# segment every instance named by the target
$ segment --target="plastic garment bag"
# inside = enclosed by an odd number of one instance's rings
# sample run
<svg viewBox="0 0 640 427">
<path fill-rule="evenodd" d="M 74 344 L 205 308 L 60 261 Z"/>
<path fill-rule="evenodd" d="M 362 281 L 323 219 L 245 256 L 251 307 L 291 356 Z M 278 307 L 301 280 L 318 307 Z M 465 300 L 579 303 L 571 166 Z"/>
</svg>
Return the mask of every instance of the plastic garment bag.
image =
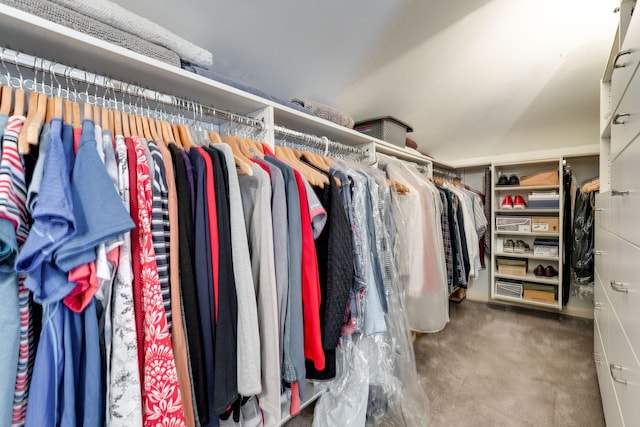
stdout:
<svg viewBox="0 0 640 427">
<path fill-rule="evenodd" d="M 593 209 L 595 193 L 582 193 L 579 188 L 576 192 L 574 213 L 571 260 L 572 280 L 575 294 L 580 298 L 582 296 L 589 297 L 593 294 L 594 272 L 594 261 L 593 257 L 594 239 L 594 228 Z"/>
</svg>

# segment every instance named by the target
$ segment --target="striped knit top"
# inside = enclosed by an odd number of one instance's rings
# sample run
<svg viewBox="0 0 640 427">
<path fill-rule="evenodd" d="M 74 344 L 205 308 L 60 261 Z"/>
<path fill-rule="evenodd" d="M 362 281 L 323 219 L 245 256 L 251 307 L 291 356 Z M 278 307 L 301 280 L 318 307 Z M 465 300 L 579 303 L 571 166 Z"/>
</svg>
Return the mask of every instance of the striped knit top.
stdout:
<svg viewBox="0 0 640 427">
<path fill-rule="evenodd" d="M 25 241 L 28 235 L 28 215 L 26 205 L 27 186 L 26 188 L 24 165 L 18 150 L 18 136 L 24 124 L 25 120 L 25 116 L 12 116 L 7 122 L 2 142 L 2 154 L 0 160 L 0 218 L 8 220 L 12 222 L 16 231 L 17 242 L 21 245 Z"/>
</svg>

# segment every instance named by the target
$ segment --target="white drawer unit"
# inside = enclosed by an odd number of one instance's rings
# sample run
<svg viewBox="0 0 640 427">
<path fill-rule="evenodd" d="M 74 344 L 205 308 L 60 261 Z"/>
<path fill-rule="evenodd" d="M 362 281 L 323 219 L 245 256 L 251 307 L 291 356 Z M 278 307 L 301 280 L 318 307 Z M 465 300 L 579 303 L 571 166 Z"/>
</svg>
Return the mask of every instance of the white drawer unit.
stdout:
<svg viewBox="0 0 640 427">
<path fill-rule="evenodd" d="M 640 211 L 640 138 L 636 138 L 611 164 L 611 173 L 610 228 L 611 232 L 635 244 L 640 246 L 640 224 L 637 219 Z"/>
<path fill-rule="evenodd" d="M 621 47 L 614 60 L 614 68 L 611 80 L 611 109 L 615 111 L 635 72 L 640 61 L 640 19 L 639 14 L 635 14 L 631 18 L 624 40 Z"/>
<path fill-rule="evenodd" d="M 600 161 L 601 193 L 595 198 L 595 236 L 594 253 L 595 275 L 594 310 L 594 356 L 607 427 L 640 427 L 640 198 L 640 67 L 640 13 L 633 13 L 636 1 L 622 0 L 620 10 L 620 27 L 602 82 L 603 88 L 611 87 L 611 91 L 603 90 L 601 102 L 603 117 L 612 111 L 610 127 L 602 127 Z M 618 37 L 621 46 L 618 50 Z"/>
<path fill-rule="evenodd" d="M 601 227 L 605 230 L 610 231 L 610 192 L 604 192 L 596 195 L 595 208 L 595 225 Z"/>
<path fill-rule="evenodd" d="M 630 341 L 636 360 L 640 354 L 640 314 L 638 310 L 640 306 L 640 248 L 616 236 L 613 243 L 615 249 L 611 258 L 609 280 L 601 284 L 606 287 L 612 308 L 620 322 L 624 327 L 624 331 Z"/>
<path fill-rule="evenodd" d="M 624 149 L 629 144 L 636 138 L 640 132 L 640 103 L 637 102 L 640 97 L 640 78 L 634 78 L 631 82 L 622 99 L 612 119 L 611 134 L 611 156 L 615 159 Z"/>
<path fill-rule="evenodd" d="M 640 365 L 634 356 L 630 345 L 624 333 L 624 331 L 618 319 L 612 318 L 609 327 L 609 333 L 610 337 L 609 348 L 605 350 L 609 373 L 614 383 L 615 392 L 625 425 L 628 426 L 640 426 Z"/>
<path fill-rule="evenodd" d="M 600 391 L 602 398 L 603 409 L 607 426 L 614 427 L 624 426 L 621 410 L 619 405 L 609 367 L 609 363 L 606 356 L 605 346 L 601 338 L 602 335 L 606 335 L 606 332 L 600 332 L 603 330 L 596 320 L 594 323 L 594 351 L 593 355 L 596 367 Z"/>
</svg>

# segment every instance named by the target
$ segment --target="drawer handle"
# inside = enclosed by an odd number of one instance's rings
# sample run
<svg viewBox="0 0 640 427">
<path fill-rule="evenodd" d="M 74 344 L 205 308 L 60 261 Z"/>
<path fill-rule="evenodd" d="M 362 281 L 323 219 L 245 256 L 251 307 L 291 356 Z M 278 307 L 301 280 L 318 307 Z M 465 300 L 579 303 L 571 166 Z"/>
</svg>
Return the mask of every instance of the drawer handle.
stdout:
<svg viewBox="0 0 640 427">
<path fill-rule="evenodd" d="M 619 119 L 626 117 L 630 117 L 630 113 L 619 113 L 615 115 L 613 119 L 613 124 L 618 125 L 627 123 L 624 121 L 620 121 Z"/>
<path fill-rule="evenodd" d="M 622 293 L 628 293 L 629 291 L 627 287 L 625 287 L 623 282 L 613 281 L 613 279 L 610 283 L 611 288 L 616 291 Z"/>
<path fill-rule="evenodd" d="M 603 304 L 600 302 L 594 301 L 594 309 L 598 310 L 602 310 L 603 308 Z"/>
<path fill-rule="evenodd" d="M 614 381 L 619 383 L 625 385 L 627 384 L 627 380 L 620 378 L 619 378 L 615 376 L 613 371 L 616 370 L 622 371 L 623 367 L 619 365 L 616 365 L 611 363 L 610 366 L 610 374 L 612 378 Z"/>
<path fill-rule="evenodd" d="M 600 355 L 596 352 L 594 352 L 592 353 L 594 361 L 596 364 L 600 364 L 602 363 L 600 357 Z"/>
<path fill-rule="evenodd" d="M 594 211 L 599 212 L 601 212 L 605 210 L 602 208 L 595 208 Z"/>
<path fill-rule="evenodd" d="M 595 255 L 603 255 L 604 253 L 603 251 L 599 250 L 594 250 L 593 253 Z"/>
<path fill-rule="evenodd" d="M 622 196 L 627 195 L 629 194 L 629 190 L 624 191 L 612 190 L 611 193 L 612 196 Z"/>
<path fill-rule="evenodd" d="M 626 66 L 626 64 L 620 65 L 617 64 L 618 59 L 623 56 L 631 54 L 633 52 L 631 49 L 627 49 L 629 50 L 620 51 L 616 56 L 614 60 L 614 68 L 622 68 Z"/>
</svg>

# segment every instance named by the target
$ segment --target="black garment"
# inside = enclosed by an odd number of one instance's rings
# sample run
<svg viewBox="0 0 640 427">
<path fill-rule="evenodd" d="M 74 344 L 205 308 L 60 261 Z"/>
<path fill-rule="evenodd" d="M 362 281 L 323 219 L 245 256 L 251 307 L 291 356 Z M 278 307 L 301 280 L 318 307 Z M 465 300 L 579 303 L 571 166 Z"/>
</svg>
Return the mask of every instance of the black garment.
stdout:
<svg viewBox="0 0 640 427">
<path fill-rule="evenodd" d="M 594 282 L 594 261 L 593 257 L 594 239 L 594 223 L 592 199 L 595 193 L 583 194 L 579 187 L 576 192 L 573 225 L 573 234 L 571 244 L 571 266 L 574 276 L 579 283 L 590 284 Z"/>
<path fill-rule="evenodd" d="M 458 206 L 456 214 L 457 215 L 458 227 L 460 235 L 461 245 L 463 257 L 464 270 L 465 278 L 466 283 L 468 283 L 470 276 L 470 264 L 469 255 L 466 238 L 466 234 L 464 224 L 464 217 L 463 210 L 461 204 L 464 201 L 459 200 Z M 466 284 L 460 287 L 466 288 L 468 286 Z"/>
<path fill-rule="evenodd" d="M 562 247 L 563 255 L 562 261 L 563 265 L 562 284 L 562 291 L 563 295 L 562 300 L 563 305 L 567 305 L 570 294 L 570 271 L 571 253 L 572 245 L 568 243 L 571 242 L 571 227 L 567 225 L 571 224 L 571 173 L 570 169 L 565 168 L 563 175 L 564 200 L 563 205 L 563 249 Z"/>
<path fill-rule="evenodd" d="M 328 174 L 318 170 L 329 178 L 329 185 L 322 188 L 313 188 L 316 194 L 327 213 L 327 222 L 322 232 L 315 241 L 316 252 L 318 261 L 321 297 L 320 314 L 322 341 L 325 358 L 325 368 L 322 372 L 315 369 L 313 362 L 306 360 L 307 378 L 311 379 L 326 380 L 334 378 L 336 374 L 336 356 L 335 352 L 344 322 L 344 316 L 349 298 L 351 283 L 353 282 L 354 272 L 350 226 L 339 190 L 334 178 Z"/>
<path fill-rule="evenodd" d="M 214 309 L 213 280 L 212 259 L 209 227 L 205 160 L 196 148 L 191 148 L 189 155 L 193 169 L 195 204 L 194 218 L 195 262 L 195 280 L 202 341 L 205 361 L 206 376 L 205 380 L 207 388 L 208 402 L 208 409 L 210 420 L 217 420 L 218 413 L 213 410 L 215 387 L 214 374 L 215 358 L 214 353 L 215 329 L 213 317 Z"/>
<path fill-rule="evenodd" d="M 224 413 L 228 407 L 238 399 L 237 376 L 237 326 L 238 309 L 233 268 L 230 220 L 230 211 L 228 173 L 224 155 L 215 149 L 205 148 L 213 162 L 215 194 L 217 211 L 219 246 L 218 299 L 218 315 L 215 327 L 215 369 L 214 402 L 213 409 L 219 414 Z M 239 211 L 237 215 L 243 215 Z"/>
<path fill-rule="evenodd" d="M 192 254 L 194 243 L 190 189 L 187 179 L 187 174 L 182 153 L 175 145 L 169 144 L 174 170 L 178 203 L 179 245 L 180 275 L 180 285 L 184 310 L 185 326 L 189 358 L 191 369 L 194 398 L 196 403 L 197 415 L 201 424 L 207 424 L 210 420 L 208 408 L 208 393 L 207 393 L 205 360 L 200 323 Z"/>
</svg>

